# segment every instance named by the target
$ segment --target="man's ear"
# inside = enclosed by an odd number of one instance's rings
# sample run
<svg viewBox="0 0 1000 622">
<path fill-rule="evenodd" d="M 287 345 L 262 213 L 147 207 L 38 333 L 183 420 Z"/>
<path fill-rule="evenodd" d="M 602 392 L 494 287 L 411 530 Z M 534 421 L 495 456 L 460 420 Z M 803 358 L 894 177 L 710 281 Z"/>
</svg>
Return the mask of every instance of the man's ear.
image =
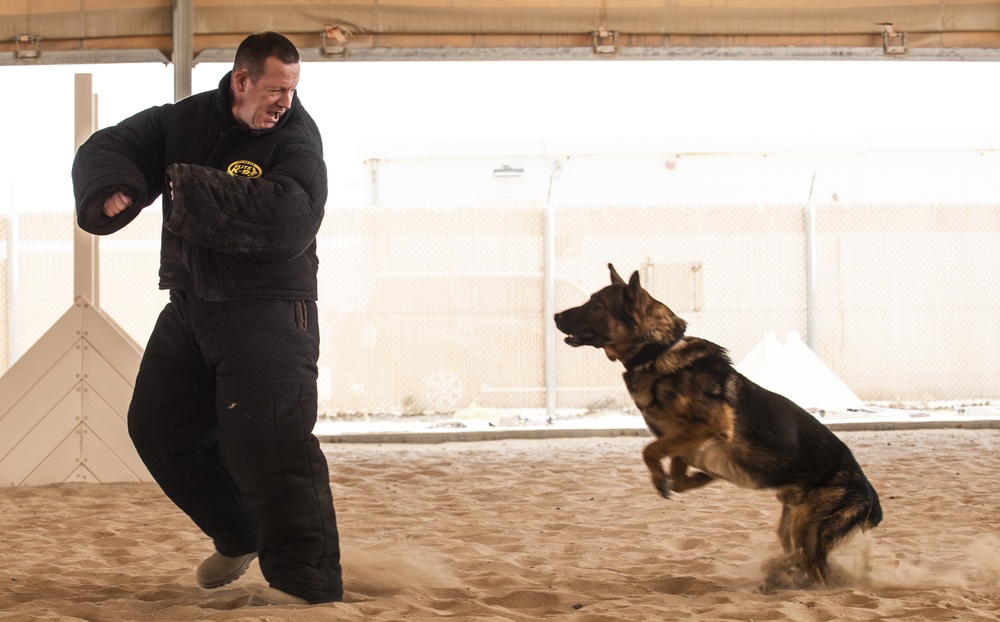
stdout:
<svg viewBox="0 0 1000 622">
<path fill-rule="evenodd" d="M 233 75 L 233 86 L 236 91 L 241 93 L 245 92 L 249 81 L 249 74 L 244 70 L 234 70 Z"/>
</svg>

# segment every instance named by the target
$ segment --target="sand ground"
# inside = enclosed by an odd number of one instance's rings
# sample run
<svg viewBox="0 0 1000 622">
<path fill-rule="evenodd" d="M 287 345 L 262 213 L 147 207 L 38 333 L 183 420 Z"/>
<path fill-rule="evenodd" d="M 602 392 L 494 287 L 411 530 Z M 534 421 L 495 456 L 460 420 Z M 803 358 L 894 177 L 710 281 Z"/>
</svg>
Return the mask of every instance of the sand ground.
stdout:
<svg viewBox="0 0 1000 622">
<path fill-rule="evenodd" d="M 172 621 L 469 620 L 480 621 L 562 619 L 584 622 L 611 620 L 998 620 L 1000 614 L 1000 430 L 954 430 L 841 432 L 881 496 L 885 519 L 879 528 L 852 541 L 835 555 L 844 583 L 828 589 L 761 594 L 761 563 L 779 551 L 774 533 L 779 507 L 771 492 L 742 490 L 721 482 L 663 500 L 653 491 L 640 456 L 644 438 L 583 438 L 435 444 L 327 444 L 342 541 L 347 595 L 344 603 L 303 607 L 245 607 L 249 588 L 265 585 L 256 564 L 238 582 L 211 592 L 194 585 L 193 568 L 212 551 L 210 545 L 153 484 L 64 484 L 30 488 L 0 488 L 0 620 Z"/>
</svg>

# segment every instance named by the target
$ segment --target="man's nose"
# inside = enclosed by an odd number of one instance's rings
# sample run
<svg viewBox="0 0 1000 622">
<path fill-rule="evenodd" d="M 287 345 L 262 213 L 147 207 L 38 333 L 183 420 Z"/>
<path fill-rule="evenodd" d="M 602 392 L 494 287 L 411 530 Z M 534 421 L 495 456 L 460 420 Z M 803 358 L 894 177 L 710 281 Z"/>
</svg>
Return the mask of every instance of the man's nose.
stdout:
<svg viewBox="0 0 1000 622">
<path fill-rule="evenodd" d="M 293 94 L 291 91 L 285 91 L 281 96 L 277 103 L 281 106 L 286 109 L 290 109 L 292 104 Z"/>
</svg>

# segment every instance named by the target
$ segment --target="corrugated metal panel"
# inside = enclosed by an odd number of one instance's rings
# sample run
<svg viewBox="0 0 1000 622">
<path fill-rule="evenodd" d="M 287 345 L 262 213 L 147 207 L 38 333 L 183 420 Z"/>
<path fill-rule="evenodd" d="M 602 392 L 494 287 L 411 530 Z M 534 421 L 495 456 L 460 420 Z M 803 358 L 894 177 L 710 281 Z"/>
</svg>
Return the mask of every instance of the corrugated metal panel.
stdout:
<svg viewBox="0 0 1000 622">
<path fill-rule="evenodd" d="M 303 49 L 320 51 L 324 26 L 334 25 L 349 33 L 348 50 L 451 49 L 503 49 L 538 50 L 603 46 L 605 52 L 631 49 L 699 48 L 706 50 L 762 48 L 883 48 L 883 24 L 892 24 L 895 33 L 906 33 L 905 49 L 971 49 L 1000 50 L 1000 2 L 970 0 L 843 0 L 834 5 L 818 0 L 730 0 L 724 3 L 706 0 L 332 0 L 305 2 L 273 0 L 194 0 L 194 53 L 216 48 L 231 49 L 249 32 L 270 29 L 286 33 Z M 47 53 L 110 50 L 158 50 L 169 58 L 172 47 L 173 0 L 0 0 L 0 54 L 16 54 L 34 48 L 41 57 Z M 593 33 L 603 29 L 609 36 L 598 41 Z M 902 49 L 901 39 L 889 42 Z"/>
</svg>

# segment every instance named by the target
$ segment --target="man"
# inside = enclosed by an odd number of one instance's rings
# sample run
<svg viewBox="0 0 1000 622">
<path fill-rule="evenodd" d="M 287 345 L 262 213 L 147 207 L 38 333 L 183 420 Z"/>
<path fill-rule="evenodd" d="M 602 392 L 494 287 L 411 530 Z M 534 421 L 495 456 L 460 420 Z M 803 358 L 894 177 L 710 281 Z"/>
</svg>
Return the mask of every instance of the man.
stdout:
<svg viewBox="0 0 1000 622">
<path fill-rule="evenodd" d="M 128 415 L 129 433 L 141 458 L 163 491 L 213 542 L 216 550 L 197 570 L 198 584 L 211 590 L 239 578 L 256 556 L 270 588 L 250 598 L 252 604 L 318 603 L 343 600 L 338 534 L 326 460 L 312 431 L 317 417 L 317 365 L 318 355 L 316 234 L 323 218 L 327 181 L 320 132 L 296 96 L 301 57 L 291 41 L 276 32 L 251 34 L 239 46 L 233 68 L 214 90 L 140 112 L 116 126 L 98 131 L 78 150 L 72 170 L 79 226 L 94 235 L 117 232 L 162 193 L 163 221 L 159 286 L 170 291 L 170 301 L 157 320 L 141 362 Z"/>
</svg>

